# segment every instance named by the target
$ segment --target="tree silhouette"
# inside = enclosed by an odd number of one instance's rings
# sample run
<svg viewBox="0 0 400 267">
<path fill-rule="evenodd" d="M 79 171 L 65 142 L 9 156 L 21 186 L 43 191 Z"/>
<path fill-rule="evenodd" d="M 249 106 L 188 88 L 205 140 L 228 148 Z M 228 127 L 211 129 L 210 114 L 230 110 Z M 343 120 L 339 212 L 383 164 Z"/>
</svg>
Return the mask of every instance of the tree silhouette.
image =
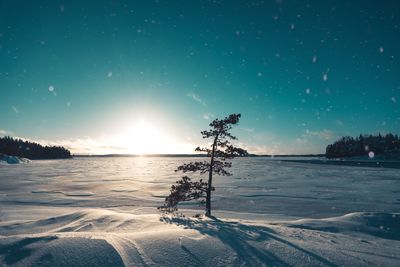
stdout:
<svg viewBox="0 0 400 267">
<path fill-rule="evenodd" d="M 326 157 L 329 158 L 356 157 L 354 156 L 367 156 L 369 152 L 374 152 L 374 155 L 382 155 L 389 158 L 399 156 L 400 154 L 400 140 L 398 136 L 393 134 L 389 133 L 383 136 L 379 133 L 378 135 L 358 135 L 360 136 L 355 138 L 346 136 L 331 144 L 326 147 Z"/>
<path fill-rule="evenodd" d="M 205 203 L 206 216 L 211 216 L 211 192 L 215 190 L 212 184 L 213 174 L 225 176 L 233 175 L 227 169 L 231 167 L 232 163 L 226 160 L 249 155 L 246 150 L 236 147 L 231 144 L 230 140 L 236 140 L 237 138 L 229 133 L 233 125 L 237 125 L 241 116 L 240 114 L 232 114 L 222 120 L 216 119 L 208 125 L 212 128 L 201 132 L 202 137 L 206 139 L 211 138 L 212 140 L 210 147 L 197 147 L 194 151 L 206 153 L 210 161 L 199 161 L 181 165 L 174 171 L 182 171 L 183 173 L 192 172 L 199 172 L 201 175 L 208 174 L 208 181 L 206 182 L 201 179 L 198 181 L 193 181 L 187 176 L 183 177 L 172 186 L 170 191 L 170 195 L 166 197 L 165 202 L 159 209 L 166 212 L 173 212 L 177 210 L 179 203 L 184 201 L 199 200 L 203 206 Z"/>
<path fill-rule="evenodd" d="M 6 135 L 5 137 L 0 137 L 0 154 L 5 154 L 11 156 L 17 156 L 27 158 L 32 160 L 35 159 L 49 159 L 70 158 L 72 157 L 70 151 L 64 147 L 56 146 L 43 146 L 37 143 L 33 142 L 25 141 L 21 139 L 15 139 Z"/>
</svg>

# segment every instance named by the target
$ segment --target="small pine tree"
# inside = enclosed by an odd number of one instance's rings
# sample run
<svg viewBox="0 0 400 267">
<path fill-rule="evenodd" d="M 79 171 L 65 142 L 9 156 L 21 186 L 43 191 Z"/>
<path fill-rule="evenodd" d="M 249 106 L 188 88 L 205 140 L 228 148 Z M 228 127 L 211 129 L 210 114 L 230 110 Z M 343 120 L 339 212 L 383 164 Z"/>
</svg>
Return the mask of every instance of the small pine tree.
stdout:
<svg viewBox="0 0 400 267">
<path fill-rule="evenodd" d="M 211 216 L 211 192 L 215 190 L 212 184 L 213 174 L 225 176 L 233 175 L 227 169 L 231 167 L 232 163 L 226 160 L 249 155 L 246 150 L 233 146 L 229 141 L 238 139 L 229 133 L 233 125 L 237 125 L 241 116 L 240 114 L 232 114 L 222 120 L 216 119 L 210 123 L 211 130 L 201 132 L 203 138 L 212 138 L 212 143 L 209 148 L 205 147 L 197 147 L 195 151 L 206 153 L 210 159 L 206 161 L 191 162 L 178 167 L 176 171 L 189 172 L 198 172 L 201 174 L 208 174 L 208 181 L 204 182 L 202 178 L 198 181 L 193 181 L 187 176 L 182 177 L 176 184 L 171 187 L 170 194 L 166 197 L 165 202 L 159 209 L 166 212 L 175 212 L 179 203 L 184 201 L 199 200 L 201 204 L 205 204 L 206 216 Z"/>
</svg>

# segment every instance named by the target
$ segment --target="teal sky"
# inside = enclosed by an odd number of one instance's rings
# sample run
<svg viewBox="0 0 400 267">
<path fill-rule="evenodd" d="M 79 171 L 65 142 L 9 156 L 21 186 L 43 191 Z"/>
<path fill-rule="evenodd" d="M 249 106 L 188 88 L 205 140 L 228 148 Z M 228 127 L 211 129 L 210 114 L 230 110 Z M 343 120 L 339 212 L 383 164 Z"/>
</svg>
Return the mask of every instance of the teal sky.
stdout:
<svg viewBox="0 0 400 267">
<path fill-rule="evenodd" d="M 65 145 L 77 153 L 188 153 L 202 141 L 199 132 L 204 129 L 213 118 L 235 113 L 242 113 L 241 123 L 234 131 L 240 140 L 240 144 L 255 153 L 323 153 L 327 144 L 344 135 L 357 135 L 361 133 L 400 133 L 400 5 L 398 1 L 124 1 L 14 1 L 0 1 L 0 134 L 16 136 L 47 143 Z"/>
</svg>

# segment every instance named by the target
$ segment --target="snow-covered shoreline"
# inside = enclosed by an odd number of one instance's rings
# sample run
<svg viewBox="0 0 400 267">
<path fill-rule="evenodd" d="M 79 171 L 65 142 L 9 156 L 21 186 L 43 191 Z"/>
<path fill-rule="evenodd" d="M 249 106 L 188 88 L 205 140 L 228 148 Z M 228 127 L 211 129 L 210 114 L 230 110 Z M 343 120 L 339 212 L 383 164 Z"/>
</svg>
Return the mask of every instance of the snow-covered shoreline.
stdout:
<svg viewBox="0 0 400 267">
<path fill-rule="evenodd" d="M 3 163 L 12 164 L 27 163 L 31 161 L 29 159 L 16 156 L 11 156 L 3 154 L 0 153 L 0 164 Z"/>
<path fill-rule="evenodd" d="M 328 165 L 344 166 L 355 167 L 364 167 L 383 168 L 387 168 L 400 169 L 400 160 L 383 160 L 373 159 L 375 160 L 369 159 L 357 159 L 349 158 L 347 159 L 328 160 L 326 159 L 282 159 L 282 161 L 292 162 L 305 163 L 313 164 Z"/>
</svg>

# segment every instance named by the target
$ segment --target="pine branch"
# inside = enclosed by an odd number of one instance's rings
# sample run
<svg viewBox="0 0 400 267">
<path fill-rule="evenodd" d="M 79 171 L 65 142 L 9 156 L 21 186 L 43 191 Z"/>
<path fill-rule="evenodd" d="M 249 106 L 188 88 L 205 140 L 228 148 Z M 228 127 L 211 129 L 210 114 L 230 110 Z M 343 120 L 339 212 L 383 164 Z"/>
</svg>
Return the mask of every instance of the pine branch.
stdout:
<svg viewBox="0 0 400 267">
<path fill-rule="evenodd" d="M 228 148 L 224 151 L 232 157 L 241 157 L 248 156 L 248 152 L 245 150 L 241 148 L 235 147 L 231 145 L 226 147 Z"/>
<path fill-rule="evenodd" d="M 225 169 L 226 168 L 230 168 L 232 165 L 232 163 L 230 162 L 218 160 L 216 160 L 214 161 L 213 172 L 219 175 L 226 176 L 230 176 L 233 174 Z"/>
<path fill-rule="evenodd" d="M 184 176 L 182 179 L 176 182 L 177 185 L 171 186 L 170 195 L 165 198 L 165 202 L 163 206 L 158 207 L 158 209 L 164 212 L 172 212 L 176 211 L 178 206 L 179 202 L 196 200 L 199 199 L 201 204 L 204 204 L 204 198 L 206 195 L 208 184 L 201 179 L 197 182 L 193 182 L 188 176 Z"/>
<path fill-rule="evenodd" d="M 199 171 L 201 175 L 209 171 L 210 167 L 210 165 L 208 162 L 204 161 L 202 162 L 191 162 L 187 164 L 184 164 L 178 167 L 175 171 L 182 171 L 183 173 L 190 172 L 195 172 Z"/>
<path fill-rule="evenodd" d="M 197 152 L 204 152 L 209 156 L 211 155 L 212 151 L 211 149 L 204 147 L 198 147 L 194 150 Z"/>
</svg>

